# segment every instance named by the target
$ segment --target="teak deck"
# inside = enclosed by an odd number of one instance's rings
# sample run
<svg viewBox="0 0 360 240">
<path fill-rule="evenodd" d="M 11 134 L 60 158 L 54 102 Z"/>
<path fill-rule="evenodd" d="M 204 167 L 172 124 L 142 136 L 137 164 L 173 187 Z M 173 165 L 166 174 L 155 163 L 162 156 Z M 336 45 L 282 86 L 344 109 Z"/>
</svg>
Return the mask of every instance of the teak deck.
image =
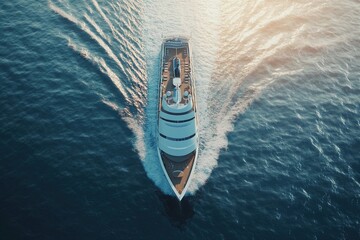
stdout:
<svg viewBox="0 0 360 240">
<path fill-rule="evenodd" d="M 184 47 L 182 48 L 169 48 L 165 46 L 164 52 L 165 50 L 162 69 L 162 96 L 168 91 L 174 90 L 173 79 L 174 74 L 173 69 L 173 59 L 176 57 L 180 59 L 181 63 L 181 71 L 180 75 L 181 79 L 181 86 L 180 86 L 182 97 L 185 91 L 187 91 L 191 94 L 191 76 L 190 59 L 188 49 Z M 183 99 L 180 103 L 185 103 Z"/>
<path fill-rule="evenodd" d="M 164 165 L 168 175 L 171 181 L 175 187 L 179 194 L 181 194 L 188 180 L 193 167 L 194 162 L 195 158 L 195 150 L 193 153 L 189 154 L 185 160 L 180 162 L 176 162 L 172 160 L 164 153 L 161 154 Z"/>
</svg>

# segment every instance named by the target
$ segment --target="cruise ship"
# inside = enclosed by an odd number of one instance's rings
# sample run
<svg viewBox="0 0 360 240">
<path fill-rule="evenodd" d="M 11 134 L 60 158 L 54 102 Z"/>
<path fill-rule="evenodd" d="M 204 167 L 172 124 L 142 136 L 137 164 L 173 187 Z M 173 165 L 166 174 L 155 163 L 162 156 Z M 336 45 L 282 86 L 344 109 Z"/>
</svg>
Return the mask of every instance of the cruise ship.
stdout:
<svg viewBox="0 0 360 240">
<path fill-rule="evenodd" d="M 197 117 L 196 100 L 194 80 L 192 76 L 192 67 L 190 46 L 189 39 L 182 37 L 176 37 L 174 38 L 168 38 L 163 41 L 161 51 L 161 58 L 158 111 L 158 131 L 157 135 L 158 141 L 158 154 L 163 171 L 172 189 L 177 197 L 180 201 L 185 195 L 195 168 L 198 154 L 198 150 L 199 138 L 197 130 L 198 121 Z"/>
</svg>

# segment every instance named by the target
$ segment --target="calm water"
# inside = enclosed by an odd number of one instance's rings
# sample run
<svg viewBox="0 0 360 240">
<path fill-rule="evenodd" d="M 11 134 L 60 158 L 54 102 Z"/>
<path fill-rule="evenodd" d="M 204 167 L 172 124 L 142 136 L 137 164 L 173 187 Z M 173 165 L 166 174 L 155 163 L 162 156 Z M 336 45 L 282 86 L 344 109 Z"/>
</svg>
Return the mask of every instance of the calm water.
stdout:
<svg viewBox="0 0 360 240">
<path fill-rule="evenodd" d="M 192 1 L 188 0 L 75 1 L 65 0 L 37 1 L 14 0 L 0 2 L 0 157 L 0 239 L 294 239 L 360 239 L 360 2 L 356 0 L 292 1 L 258 0 L 253 1 L 225 0 Z M 180 34 L 191 37 L 200 119 L 200 157 L 189 194 L 180 205 L 174 198 L 159 165 L 155 148 L 156 98 L 161 37 Z"/>
</svg>

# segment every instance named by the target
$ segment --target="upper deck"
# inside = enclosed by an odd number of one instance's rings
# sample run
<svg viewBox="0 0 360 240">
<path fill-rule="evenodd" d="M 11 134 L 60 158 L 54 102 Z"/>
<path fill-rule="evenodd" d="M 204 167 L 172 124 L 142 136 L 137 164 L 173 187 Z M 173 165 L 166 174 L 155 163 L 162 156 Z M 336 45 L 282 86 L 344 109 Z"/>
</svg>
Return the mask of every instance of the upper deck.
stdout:
<svg viewBox="0 0 360 240">
<path fill-rule="evenodd" d="M 190 49 L 188 40 L 181 38 L 173 38 L 165 41 L 162 46 L 161 77 L 159 96 L 158 120 L 159 140 L 159 148 L 169 155 L 178 157 L 186 155 L 197 149 L 197 127 L 195 95 L 195 90 L 192 79 L 191 74 Z"/>
<path fill-rule="evenodd" d="M 174 67 L 174 59 L 176 58 L 180 60 L 180 79 L 181 83 L 179 88 L 180 90 L 181 98 L 180 105 L 186 105 L 190 99 L 185 95 L 193 96 L 193 91 L 191 71 L 191 67 L 189 45 L 187 40 L 181 39 L 177 41 L 173 39 L 172 40 L 168 40 L 163 43 L 163 53 L 161 77 L 161 99 L 167 92 L 171 92 L 171 97 L 168 97 L 166 101 L 168 106 L 170 106 L 176 103 L 174 99 L 175 91 L 174 80 L 175 76 Z M 159 102 L 162 104 L 162 101 Z"/>
</svg>

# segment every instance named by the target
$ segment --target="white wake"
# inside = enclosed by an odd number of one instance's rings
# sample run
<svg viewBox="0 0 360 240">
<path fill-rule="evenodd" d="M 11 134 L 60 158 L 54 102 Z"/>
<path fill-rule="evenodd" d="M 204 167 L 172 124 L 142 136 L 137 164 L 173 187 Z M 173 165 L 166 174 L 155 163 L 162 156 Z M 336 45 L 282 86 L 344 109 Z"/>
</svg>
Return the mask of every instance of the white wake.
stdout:
<svg viewBox="0 0 360 240">
<path fill-rule="evenodd" d="M 151 0 L 124 2 L 105 2 L 101 4 L 94 0 L 73 7 L 69 1 L 63 0 L 49 1 L 49 7 L 68 22 L 74 25 L 91 39 L 93 45 L 88 45 L 74 38 L 73 34 L 64 34 L 70 48 L 98 67 L 111 81 L 125 100 L 123 104 L 116 103 L 101 95 L 101 101 L 119 114 L 136 136 L 135 147 L 138 152 L 148 176 L 165 194 L 173 194 L 162 171 L 157 154 L 157 146 L 155 132 L 157 121 L 157 97 L 160 61 L 160 49 L 163 37 L 180 35 L 190 37 L 192 49 L 193 75 L 196 81 L 197 100 L 199 115 L 199 123 L 200 147 L 198 163 L 189 190 L 192 194 L 203 185 L 210 176 L 213 169 L 217 166 L 220 151 L 228 146 L 227 133 L 232 131 L 234 121 L 260 94 L 268 86 L 284 75 L 295 74 L 302 70 L 282 67 L 288 59 L 284 52 L 292 50 L 295 41 L 303 31 L 301 16 L 303 12 L 300 7 L 309 8 L 306 4 L 292 5 L 288 3 L 281 3 L 270 5 L 261 0 L 251 2 L 232 0 L 225 2 L 221 0 L 196 1 L 186 0 L 171 0 L 167 1 Z M 92 50 L 93 46 L 97 46 L 102 53 Z M 294 20 L 282 21 L 291 17 Z"/>
</svg>

